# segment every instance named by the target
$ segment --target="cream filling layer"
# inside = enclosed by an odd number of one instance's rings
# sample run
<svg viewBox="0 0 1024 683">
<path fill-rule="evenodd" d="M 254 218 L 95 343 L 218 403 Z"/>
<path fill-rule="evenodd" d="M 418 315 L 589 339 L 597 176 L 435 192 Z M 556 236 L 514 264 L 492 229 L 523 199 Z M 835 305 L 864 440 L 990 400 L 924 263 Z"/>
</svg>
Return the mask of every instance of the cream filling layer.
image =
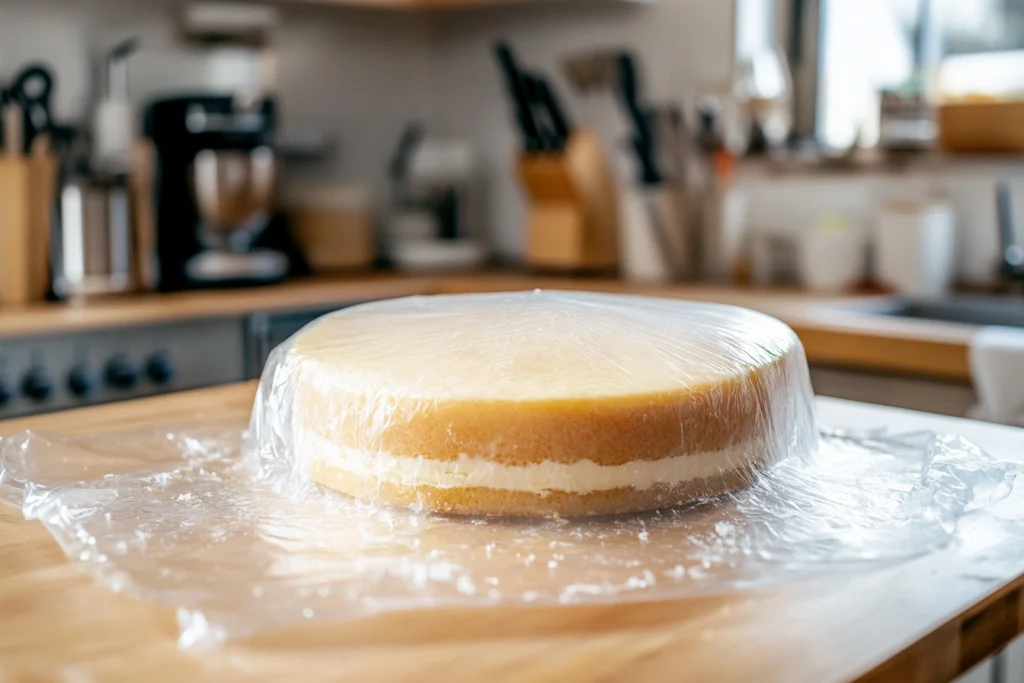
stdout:
<svg viewBox="0 0 1024 683">
<path fill-rule="evenodd" d="M 467 455 L 448 461 L 419 457 L 397 456 L 382 452 L 354 449 L 332 443 L 310 432 L 304 432 L 297 441 L 298 456 L 353 476 L 406 487 L 428 486 L 445 489 L 460 488 L 481 488 L 529 492 L 539 494 L 556 491 L 580 494 L 630 487 L 639 490 L 646 490 L 656 485 L 677 485 L 718 475 L 754 465 L 768 464 L 772 455 L 762 439 L 751 440 L 720 451 L 689 454 L 650 461 L 634 461 L 620 465 L 606 466 L 587 460 L 570 463 L 547 461 L 520 466 L 506 465 Z"/>
</svg>

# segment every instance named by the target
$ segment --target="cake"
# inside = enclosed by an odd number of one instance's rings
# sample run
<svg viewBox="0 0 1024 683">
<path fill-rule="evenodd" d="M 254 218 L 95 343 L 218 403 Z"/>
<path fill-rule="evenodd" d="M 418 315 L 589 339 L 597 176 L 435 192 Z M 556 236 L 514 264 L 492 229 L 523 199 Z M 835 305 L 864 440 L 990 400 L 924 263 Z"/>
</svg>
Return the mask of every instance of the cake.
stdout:
<svg viewBox="0 0 1024 683">
<path fill-rule="evenodd" d="M 605 515 L 673 507 L 745 487 L 763 469 L 795 449 L 807 449 L 813 423 L 806 363 L 796 334 L 777 319 L 736 307 L 630 296 L 538 291 L 528 293 L 414 297 L 356 306 L 321 318 L 294 336 L 281 357 L 288 414 L 287 458 L 317 483 L 367 502 L 445 513 L 484 515 Z"/>
</svg>

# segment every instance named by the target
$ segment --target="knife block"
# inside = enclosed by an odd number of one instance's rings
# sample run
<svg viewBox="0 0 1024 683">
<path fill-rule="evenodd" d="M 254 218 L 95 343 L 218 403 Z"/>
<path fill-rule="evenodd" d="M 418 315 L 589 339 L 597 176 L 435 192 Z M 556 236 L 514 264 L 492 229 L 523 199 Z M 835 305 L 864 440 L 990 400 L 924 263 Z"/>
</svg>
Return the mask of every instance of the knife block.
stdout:
<svg viewBox="0 0 1024 683">
<path fill-rule="evenodd" d="M 10 306 L 45 300 L 50 288 L 50 245 L 55 196 L 57 165 L 56 159 L 47 151 L 26 156 L 0 156 L 0 304 Z"/>
<path fill-rule="evenodd" d="M 586 129 L 576 129 L 561 152 L 541 152 L 522 155 L 518 161 L 518 174 L 529 200 L 527 227 L 527 265 L 540 270 L 581 271 L 603 271 L 615 269 L 618 263 L 619 211 L 616 185 L 602 145 L 596 134 Z"/>
</svg>

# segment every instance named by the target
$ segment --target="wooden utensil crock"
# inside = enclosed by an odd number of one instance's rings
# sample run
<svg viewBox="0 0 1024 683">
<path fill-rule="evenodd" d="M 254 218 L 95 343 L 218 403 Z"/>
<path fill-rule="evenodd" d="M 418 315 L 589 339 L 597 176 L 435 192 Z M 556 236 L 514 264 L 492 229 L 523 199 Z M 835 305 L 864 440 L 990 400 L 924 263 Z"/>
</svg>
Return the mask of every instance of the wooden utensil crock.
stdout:
<svg viewBox="0 0 1024 683">
<path fill-rule="evenodd" d="M 28 156 L 0 155 L 0 306 L 20 305 L 45 299 L 50 287 L 50 247 L 57 165 L 55 157 L 50 153 L 47 141 L 37 140 Z"/>
<path fill-rule="evenodd" d="M 606 271 L 615 269 L 618 263 L 618 247 L 619 217 L 617 188 L 602 145 L 596 134 L 586 129 L 577 129 L 570 138 L 564 150 L 557 153 L 543 152 L 521 155 L 516 168 L 530 203 L 527 224 L 527 264 L 536 269 L 566 271 Z"/>
</svg>

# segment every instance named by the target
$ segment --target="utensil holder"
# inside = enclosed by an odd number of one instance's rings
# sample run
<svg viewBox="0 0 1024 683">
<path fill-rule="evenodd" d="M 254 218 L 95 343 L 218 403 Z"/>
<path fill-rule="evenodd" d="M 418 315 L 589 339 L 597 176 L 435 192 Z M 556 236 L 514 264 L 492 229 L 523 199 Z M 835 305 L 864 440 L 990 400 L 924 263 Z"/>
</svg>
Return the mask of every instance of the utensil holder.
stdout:
<svg viewBox="0 0 1024 683">
<path fill-rule="evenodd" d="M 570 138 L 564 150 L 556 153 L 533 153 L 521 156 L 518 161 L 518 173 L 529 200 L 527 227 L 527 264 L 535 269 L 570 271 L 604 271 L 616 268 L 618 260 L 619 211 L 616 185 L 600 140 L 591 130 L 577 129 Z"/>
<path fill-rule="evenodd" d="M 0 304 L 10 306 L 45 300 L 50 288 L 50 245 L 57 170 L 57 160 L 48 152 L 21 156 L 0 155 Z"/>
</svg>

